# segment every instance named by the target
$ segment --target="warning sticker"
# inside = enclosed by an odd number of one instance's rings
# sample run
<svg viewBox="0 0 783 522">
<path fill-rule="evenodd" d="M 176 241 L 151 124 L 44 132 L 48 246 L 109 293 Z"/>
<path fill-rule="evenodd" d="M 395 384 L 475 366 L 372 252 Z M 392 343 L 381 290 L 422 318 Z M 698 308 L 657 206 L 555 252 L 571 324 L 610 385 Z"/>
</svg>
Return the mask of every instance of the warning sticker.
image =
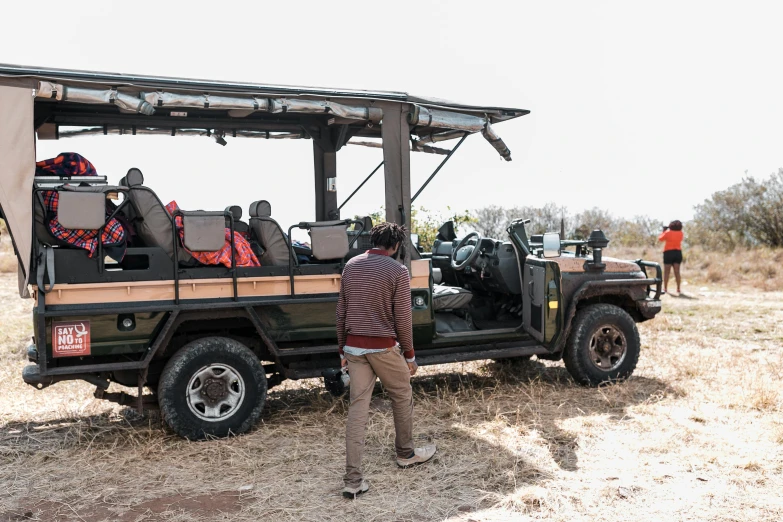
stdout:
<svg viewBox="0 0 783 522">
<path fill-rule="evenodd" d="M 85 356 L 91 354 L 90 345 L 90 322 L 86 320 L 82 321 L 58 322 L 52 324 L 52 337 L 53 357 Z"/>
</svg>

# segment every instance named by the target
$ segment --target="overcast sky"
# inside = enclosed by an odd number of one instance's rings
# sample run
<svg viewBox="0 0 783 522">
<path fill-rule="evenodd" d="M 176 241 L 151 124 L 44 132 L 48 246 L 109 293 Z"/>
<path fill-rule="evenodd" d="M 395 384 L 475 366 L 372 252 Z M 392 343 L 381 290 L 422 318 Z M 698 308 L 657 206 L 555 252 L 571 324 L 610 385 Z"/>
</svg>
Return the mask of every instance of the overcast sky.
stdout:
<svg viewBox="0 0 783 522">
<path fill-rule="evenodd" d="M 40 0 L 4 4 L 0 48 L 0 63 L 269 83 L 394 90 L 464 102 L 529 109 L 530 115 L 494 126 L 512 152 L 513 162 L 502 162 L 492 147 L 478 135 L 470 137 L 416 203 L 432 210 L 473 209 L 490 204 L 509 206 L 556 202 L 574 211 L 596 206 L 626 218 L 642 213 L 666 221 L 691 218 L 694 204 L 749 175 L 764 177 L 783 165 L 783 111 L 780 22 L 782 9 L 772 2 L 432 2 L 180 2 L 53 2 Z M 132 166 L 139 167 L 164 202 L 175 198 L 183 209 L 217 209 L 233 203 L 246 209 L 252 200 L 269 199 L 275 216 L 283 225 L 314 218 L 311 142 L 234 139 L 224 148 L 205 138 L 136 137 L 84 137 L 38 144 L 38 160 L 66 151 L 80 152 L 114 183 Z M 347 147 L 338 154 L 339 202 L 381 161 L 381 150 Z M 383 205 L 381 172 L 345 207 L 343 215 L 366 214 Z M 442 157 L 414 153 L 411 166 L 414 192 Z"/>
</svg>

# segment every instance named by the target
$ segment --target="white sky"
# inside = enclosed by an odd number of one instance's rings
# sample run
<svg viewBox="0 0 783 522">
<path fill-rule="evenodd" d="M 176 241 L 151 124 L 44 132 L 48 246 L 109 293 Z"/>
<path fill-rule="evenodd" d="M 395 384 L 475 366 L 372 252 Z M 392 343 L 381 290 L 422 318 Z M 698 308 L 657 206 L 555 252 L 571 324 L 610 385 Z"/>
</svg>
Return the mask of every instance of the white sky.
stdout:
<svg viewBox="0 0 783 522">
<path fill-rule="evenodd" d="M 664 221 L 690 219 L 694 204 L 740 180 L 745 172 L 762 178 L 783 165 L 783 112 L 780 25 L 782 7 L 772 2 L 429 2 L 180 2 L 6 2 L 0 34 L 0 62 L 18 64 L 168 76 L 404 91 L 469 103 L 528 108 L 532 114 L 494 127 L 512 151 L 513 161 L 506 164 L 479 135 L 468 139 L 416 203 L 432 210 L 473 209 L 490 204 L 539 205 L 552 201 L 576 211 L 595 205 L 625 218 L 644 213 Z M 207 138 L 138 137 L 81 138 L 39 143 L 38 160 L 66 151 L 80 152 L 114 183 L 132 166 L 139 167 L 164 202 L 176 199 L 182 208 L 218 209 L 234 203 L 245 208 L 255 199 L 269 199 L 275 216 L 283 225 L 314 218 L 311 142 L 235 139 L 222 148 Z M 342 201 L 381 160 L 381 150 L 347 146 L 338 155 L 338 201 Z M 342 212 L 344 216 L 369 213 L 383 204 L 381 171 Z M 442 158 L 438 156 L 412 154 L 412 183 L 414 192 Z"/>
</svg>

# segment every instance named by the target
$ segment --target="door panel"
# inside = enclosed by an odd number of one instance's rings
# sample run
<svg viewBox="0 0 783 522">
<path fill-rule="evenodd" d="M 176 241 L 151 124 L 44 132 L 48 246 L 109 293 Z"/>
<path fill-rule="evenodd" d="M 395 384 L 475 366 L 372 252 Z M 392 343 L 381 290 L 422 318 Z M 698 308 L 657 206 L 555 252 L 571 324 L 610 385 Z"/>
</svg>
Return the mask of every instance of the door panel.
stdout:
<svg viewBox="0 0 783 522">
<path fill-rule="evenodd" d="M 560 289 L 560 272 L 557 264 L 550 260 L 527 257 L 523 270 L 523 313 L 524 329 L 534 338 L 548 348 L 552 348 L 556 342 L 562 328 L 562 295 Z"/>
</svg>

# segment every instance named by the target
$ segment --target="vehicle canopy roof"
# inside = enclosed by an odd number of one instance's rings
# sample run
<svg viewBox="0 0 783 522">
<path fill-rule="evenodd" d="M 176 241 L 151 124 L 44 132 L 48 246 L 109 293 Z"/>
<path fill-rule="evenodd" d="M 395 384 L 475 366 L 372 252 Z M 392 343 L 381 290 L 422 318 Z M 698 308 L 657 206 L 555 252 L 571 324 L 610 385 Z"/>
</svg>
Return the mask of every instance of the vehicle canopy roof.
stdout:
<svg viewBox="0 0 783 522">
<path fill-rule="evenodd" d="M 31 199 L 35 168 L 35 139 L 57 139 L 85 135 L 125 134 L 206 135 L 224 146 L 227 138 L 242 137 L 266 139 L 309 139 L 313 140 L 317 221 L 339 218 L 336 194 L 336 154 L 346 143 L 383 148 L 387 220 L 404 224 L 410 209 L 410 151 L 451 155 L 449 151 L 432 144 L 480 133 L 506 161 L 511 161 L 511 153 L 492 125 L 530 113 L 526 110 L 492 106 L 467 105 L 397 92 L 322 88 L 106 73 L 0 64 L 0 157 L 5 158 L 0 170 L 0 208 L 9 228 L 25 279 L 29 278 L 33 222 Z"/>
</svg>

